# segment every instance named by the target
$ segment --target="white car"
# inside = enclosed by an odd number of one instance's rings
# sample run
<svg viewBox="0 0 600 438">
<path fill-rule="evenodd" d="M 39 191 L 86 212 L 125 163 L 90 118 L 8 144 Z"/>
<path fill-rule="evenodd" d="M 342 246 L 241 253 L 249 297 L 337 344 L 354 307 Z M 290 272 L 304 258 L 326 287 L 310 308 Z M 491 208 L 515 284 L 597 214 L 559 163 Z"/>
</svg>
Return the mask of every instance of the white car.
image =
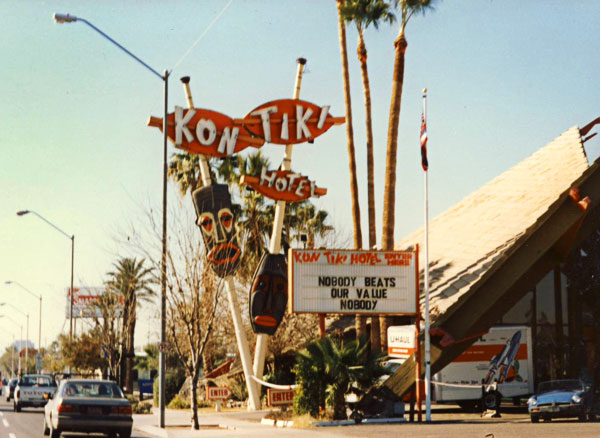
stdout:
<svg viewBox="0 0 600 438">
<path fill-rule="evenodd" d="M 56 391 L 48 397 L 52 398 L 45 407 L 43 433 L 54 438 L 58 438 L 62 432 L 104 433 L 113 438 L 118 434 L 119 438 L 130 438 L 133 424 L 131 405 L 115 382 L 106 380 L 76 379 L 68 379 L 62 381 Z"/>
</svg>

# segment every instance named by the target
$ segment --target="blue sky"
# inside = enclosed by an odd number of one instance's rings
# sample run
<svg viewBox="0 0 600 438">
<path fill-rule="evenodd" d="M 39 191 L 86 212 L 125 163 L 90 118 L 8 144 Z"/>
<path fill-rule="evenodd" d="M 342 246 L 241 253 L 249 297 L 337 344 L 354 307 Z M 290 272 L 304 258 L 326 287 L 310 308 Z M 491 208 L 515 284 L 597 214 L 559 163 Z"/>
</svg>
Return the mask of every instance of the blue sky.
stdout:
<svg viewBox="0 0 600 438">
<path fill-rule="evenodd" d="M 0 4 L 0 155 L 0 298 L 30 312 L 30 337 L 37 342 L 38 301 L 5 280 L 17 281 L 44 297 L 42 344 L 52 341 L 64 325 L 65 289 L 70 281 L 70 240 L 31 215 L 18 218 L 15 211 L 31 208 L 76 237 L 75 284 L 100 285 L 117 257 L 131 255 L 116 248 L 114 236 L 143 219 L 140 204 L 160 209 L 162 190 L 162 137 L 159 130 L 145 126 L 149 115 L 162 117 L 163 83 L 83 23 L 54 24 L 52 14 L 59 11 L 86 18 L 160 72 L 173 69 L 169 91 L 169 113 L 175 105 L 186 106 L 179 78 L 189 74 L 195 105 L 239 117 L 268 100 L 292 97 L 297 56 L 308 60 L 300 98 L 321 105 L 330 104 L 333 116 L 344 116 L 335 0 L 234 0 L 220 18 L 185 58 L 181 59 L 229 1 L 35 1 L 3 0 Z M 600 69 L 598 51 L 600 9 L 596 2 L 556 0 L 439 1 L 435 11 L 413 18 L 406 29 L 408 44 L 400 127 L 397 177 L 396 240 L 423 224 L 423 180 L 418 146 L 422 88 L 429 89 L 428 112 L 430 179 L 430 215 L 434 217 L 494 177 L 526 157 L 574 125 L 582 126 L 600 115 L 597 73 Z M 295 147 L 292 167 L 329 190 L 316 204 L 330 212 L 332 223 L 347 237 L 351 232 L 348 162 L 344 127 L 334 127 L 313 143 Z M 396 26 L 382 25 L 379 30 L 367 29 L 366 38 L 372 92 L 375 141 L 377 232 L 380 239 L 387 126 Z M 366 171 L 363 99 L 354 27 L 348 28 L 355 138 L 363 229 L 366 243 Z M 0 349 L 20 334 L 17 326 L 0 318 Z M 283 148 L 271 144 L 262 148 L 276 167 L 282 159 Z M 180 200 L 174 189 L 169 191 L 170 206 L 192 210 L 189 199 Z M 148 324 L 140 324 L 138 344 L 157 336 Z M 585 144 L 590 160 L 599 157 L 600 141 L 594 139 Z"/>
</svg>

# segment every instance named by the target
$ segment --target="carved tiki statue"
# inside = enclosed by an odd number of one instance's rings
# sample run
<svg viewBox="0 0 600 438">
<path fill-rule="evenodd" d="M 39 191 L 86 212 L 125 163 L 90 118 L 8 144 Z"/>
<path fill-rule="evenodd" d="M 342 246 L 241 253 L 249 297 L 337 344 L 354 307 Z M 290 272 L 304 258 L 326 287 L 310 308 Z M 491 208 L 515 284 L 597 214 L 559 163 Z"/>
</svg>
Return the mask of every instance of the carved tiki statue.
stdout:
<svg viewBox="0 0 600 438">
<path fill-rule="evenodd" d="M 197 224 L 201 229 L 207 253 L 207 257 L 214 272 L 220 277 L 225 277 L 233 274 L 239 263 L 241 252 L 237 240 L 234 216 L 232 210 L 231 200 L 227 185 L 215 184 L 194 190 L 192 195 L 197 215 Z"/>
<path fill-rule="evenodd" d="M 288 299 L 287 282 L 287 265 L 285 256 L 281 254 L 275 254 L 265 253 L 261 259 L 255 273 L 250 291 L 249 303 L 250 317 L 251 324 L 254 332 L 273 335 L 281 322 L 285 313 Z"/>
</svg>

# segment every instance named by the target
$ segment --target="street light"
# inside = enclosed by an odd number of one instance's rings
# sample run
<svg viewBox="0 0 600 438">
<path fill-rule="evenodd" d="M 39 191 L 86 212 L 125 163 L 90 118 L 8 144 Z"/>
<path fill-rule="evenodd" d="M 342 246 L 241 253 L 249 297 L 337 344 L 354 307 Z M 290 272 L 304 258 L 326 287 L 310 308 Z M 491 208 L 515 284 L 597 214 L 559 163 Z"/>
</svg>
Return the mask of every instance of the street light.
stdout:
<svg viewBox="0 0 600 438">
<path fill-rule="evenodd" d="M 21 333 L 20 348 L 21 346 L 23 335 L 23 328 L 22 324 L 20 324 L 15 320 L 7 315 L 0 315 L 0 318 L 4 317 L 11 321 L 15 324 L 19 326 L 21 330 Z M 26 343 L 26 361 L 25 363 L 27 367 L 28 353 L 28 340 L 27 338 Z M 20 349 L 19 351 L 19 373 L 20 373 L 22 369 L 21 370 Z M 27 313 L 27 335 L 26 337 L 28 338 L 28 324 L 29 318 Z M 6 303 L 2 303 L 0 306 L 5 304 Z M 22 313 L 24 312 L 18 311 Z"/>
<path fill-rule="evenodd" d="M 22 210 L 15 213 L 19 216 L 23 216 L 30 213 L 36 216 L 45 222 L 53 228 L 71 240 L 71 270 L 70 293 L 70 308 L 69 312 L 70 328 L 70 341 L 72 341 L 73 331 L 73 302 L 74 290 L 73 286 L 74 274 L 74 243 L 75 235 L 69 235 L 57 226 L 33 210 Z M 39 345 L 41 349 L 41 294 L 40 297 L 40 334 Z M 37 295 L 30 291 L 20 284 L 16 282 L 14 282 L 33 295 L 37 297 Z M 13 282 L 7 281 L 6 284 L 9 284 Z"/>
<path fill-rule="evenodd" d="M 42 348 L 41 341 L 42 319 L 42 296 L 35 293 L 30 290 L 17 281 L 13 281 L 9 280 L 4 282 L 8 285 L 14 284 L 18 286 L 27 292 L 31 295 L 37 298 L 39 298 L 39 303 L 40 307 L 39 308 L 39 331 L 38 344 L 38 348 L 41 353 L 41 346 Z M 13 305 L 9 303 L 9 305 L 11 305 L 12 306 Z"/>
<path fill-rule="evenodd" d="M 83 22 L 95 31 L 115 45 L 163 81 L 164 85 L 164 107 L 163 130 L 163 192 L 162 235 L 161 276 L 161 300 L 160 304 L 161 326 L 161 330 L 160 339 L 161 347 L 165 345 L 166 339 L 166 264 L 167 242 L 167 171 L 168 167 L 167 158 L 167 133 L 168 81 L 169 73 L 166 69 L 162 75 L 120 44 L 106 34 L 87 20 L 83 18 L 65 14 L 54 13 L 53 17 L 55 22 L 60 24 L 76 22 Z M 164 429 L 165 425 L 164 417 L 165 415 L 165 373 L 166 351 L 159 347 L 159 427 Z"/>
</svg>

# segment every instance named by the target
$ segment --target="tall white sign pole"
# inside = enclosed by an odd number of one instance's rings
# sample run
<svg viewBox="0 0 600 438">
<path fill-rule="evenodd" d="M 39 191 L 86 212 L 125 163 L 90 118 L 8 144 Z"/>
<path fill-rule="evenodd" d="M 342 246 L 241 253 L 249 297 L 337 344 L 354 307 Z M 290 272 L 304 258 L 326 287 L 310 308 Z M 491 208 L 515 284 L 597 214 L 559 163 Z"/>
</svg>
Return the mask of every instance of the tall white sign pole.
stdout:
<svg viewBox="0 0 600 438">
<path fill-rule="evenodd" d="M 424 283 L 425 291 L 425 381 L 426 403 L 426 421 L 431 422 L 431 374 L 430 351 L 430 322 L 429 299 L 429 241 L 428 230 L 429 226 L 428 221 L 428 169 L 424 171 L 425 184 L 425 261 L 424 259 L 425 267 Z M 423 116 L 426 123 L 427 118 L 427 109 L 426 104 L 427 94 L 427 89 L 423 89 Z"/>
<path fill-rule="evenodd" d="M 249 396 L 248 410 L 256 410 L 260 409 L 260 393 L 258 385 L 253 380 L 251 356 L 249 347 L 242 319 L 239 305 L 235 291 L 235 283 L 232 276 L 227 276 L 224 280 L 233 321 L 235 333 Z M 198 155 L 199 158 L 202 183 L 206 187 L 212 184 L 209 168 L 206 158 L 202 155 Z M 182 79 L 189 109 L 194 108 L 194 106 L 189 85 L 189 76 Z"/>
<path fill-rule="evenodd" d="M 283 226 L 283 221 L 285 213 L 286 201 L 277 201 L 275 209 L 275 213 L 272 233 L 270 241 L 269 250 L 270 254 L 279 254 L 281 249 L 281 234 Z M 265 358 L 268 342 L 268 335 L 264 334 L 258 334 L 254 358 L 253 370 L 254 374 L 258 379 L 262 379 L 263 375 Z M 293 99 L 299 99 L 302 79 L 304 67 L 306 63 L 306 59 L 302 58 L 298 58 L 297 73 L 294 88 Z M 282 171 L 291 170 L 291 165 L 293 145 L 288 144 L 285 149 L 285 153 L 281 167 Z"/>
</svg>

